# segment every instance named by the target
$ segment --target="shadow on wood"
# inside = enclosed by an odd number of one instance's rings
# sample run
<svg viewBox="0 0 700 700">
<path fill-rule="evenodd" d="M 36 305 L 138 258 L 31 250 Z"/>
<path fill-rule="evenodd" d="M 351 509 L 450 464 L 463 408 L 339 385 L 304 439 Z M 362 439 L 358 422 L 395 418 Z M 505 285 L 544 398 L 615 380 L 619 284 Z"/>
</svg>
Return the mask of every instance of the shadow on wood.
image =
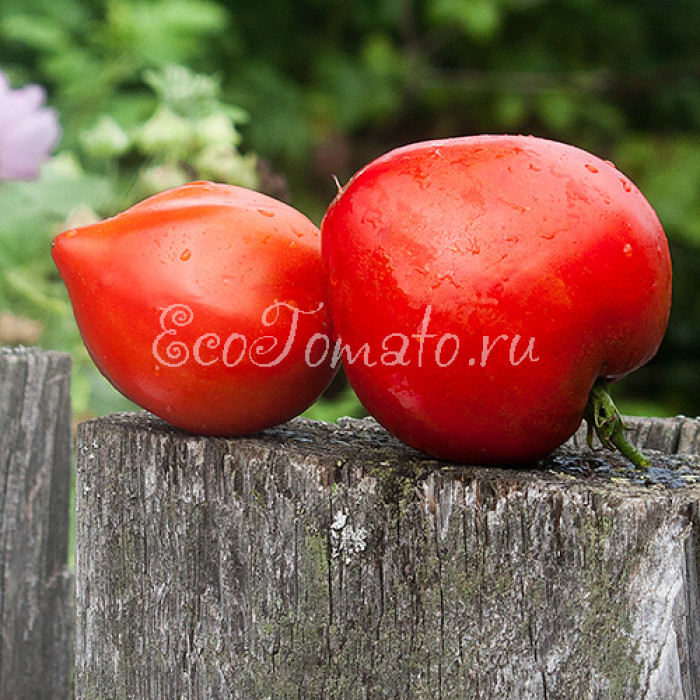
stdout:
<svg viewBox="0 0 700 700">
<path fill-rule="evenodd" d="M 70 696 L 73 654 L 74 600 L 73 575 L 68 569 L 69 522 L 72 450 L 70 391 L 70 355 L 25 348 L 16 349 L 0 348 L 0 633 L 2 642 L 0 652 L 0 699 L 63 700 Z"/>
<path fill-rule="evenodd" d="M 531 469 L 477 468 L 436 462 L 395 441 L 373 421 L 345 419 L 334 425 L 299 419 L 247 439 L 229 440 L 187 436 L 145 413 L 118 415 L 85 423 L 79 428 L 77 506 L 77 698 L 290 698 L 460 698 L 697 698 L 700 690 L 700 619 L 698 611 L 698 565 L 700 485 L 699 420 L 633 420 L 632 435 L 638 444 L 678 455 L 652 451 L 654 469 L 642 475 L 613 455 L 589 452 L 579 436 Z"/>
</svg>

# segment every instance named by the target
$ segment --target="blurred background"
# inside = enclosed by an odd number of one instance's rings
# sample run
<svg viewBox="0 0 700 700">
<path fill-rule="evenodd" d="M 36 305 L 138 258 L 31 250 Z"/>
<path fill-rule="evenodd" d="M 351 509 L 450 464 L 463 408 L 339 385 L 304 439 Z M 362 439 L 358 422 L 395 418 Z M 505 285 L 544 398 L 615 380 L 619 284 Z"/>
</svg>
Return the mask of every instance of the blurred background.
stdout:
<svg viewBox="0 0 700 700">
<path fill-rule="evenodd" d="M 62 229 L 111 215 L 154 192 L 198 178 L 254 187 L 285 200 L 318 222 L 336 190 L 333 175 L 343 182 L 368 161 L 394 147 L 417 140 L 478 133 L 529 133 L 575 144 L 613 162 L 637 184 L 656 209 L 670 240 L 674 269 L 674 300 L 670 327 L 658 356 L 614 390 L 622 412 L 656 415 L 700 414 L 700 2 L 687 0 L 459 0 L 268 0 L 262 4 L 241 0 L 3 0 L 0 15 L 0 253 L 0 344 L 39 345 L 71 352 L 74 359 L 73 401 L 77 419 L 131 407 L 97 374 L 81 344 L 65 291 L 50 258 L 50 240 Z M 309 414 L 321 418 L 363 414 L 342 376 Z M 18 157 L 5 134 L 21 133 L 37 164 L 33 172 L 11 167 Z"/>
</svg>

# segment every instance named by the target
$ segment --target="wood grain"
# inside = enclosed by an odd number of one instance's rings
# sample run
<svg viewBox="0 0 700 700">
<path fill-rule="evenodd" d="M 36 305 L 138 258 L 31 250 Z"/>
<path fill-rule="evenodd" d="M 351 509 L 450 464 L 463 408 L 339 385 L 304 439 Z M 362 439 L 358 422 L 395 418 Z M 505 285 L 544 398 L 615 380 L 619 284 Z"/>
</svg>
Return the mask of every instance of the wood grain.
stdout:
<svg viewBox="0 0 700 700">
<path fill-rule="evenodd" d="M 69 521 L 72 451 L 70 390 L 70 357 L 66 354 L 23 348 L 16 349 L 0 348 L 0 636 L 0 699 L 64 699 L 70 696 L 73 655 L 74 607 L 74 581 L 68 565 Z"/>
<path fill-rule="evenodd" d="M 249 438 L 230 440 L 187 436 L 146 413 L 117 415 L 81 424 L 78 441 L 77 523 L 77 641 L 76 694 L 78 698 L 403 699 L 544 698 L 698 698 L 700 687 L 700 619 L 698 612 L 700 421 L 686 418 L 629 420 L 631 436 L 653 456 L 654 469 L 641 474 L 610 453 L 590 452 L 581 432 L 553 455 L 530 468 L 500 469 L 440 463 L 395 441 L 372 420 L 342 419 L 337 425 L 299 419 Z"/>
</svg>

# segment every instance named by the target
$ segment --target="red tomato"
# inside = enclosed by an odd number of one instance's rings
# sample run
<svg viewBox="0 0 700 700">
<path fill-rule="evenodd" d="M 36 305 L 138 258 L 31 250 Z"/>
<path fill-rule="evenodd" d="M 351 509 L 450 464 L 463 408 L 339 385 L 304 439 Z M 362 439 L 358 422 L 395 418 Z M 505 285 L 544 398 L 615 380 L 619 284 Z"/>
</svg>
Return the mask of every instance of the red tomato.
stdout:
<svg viewBox="0 0 700 700">
<path fill-rule="evenodd" d="M 292 418 L 312 404 L 330 382 L 334 371 L 329 360 L 321 362 L 308 343 L 315 334 L 331 334 L 326 312 L 318 230 L 302 213 L 263 194 L 234 186 L 197 182 L 153 196 L 111 219 L 60 234 L 54 241 L 53 257 L 66 284 L 83 340 L 98 368 L 126 397 L 177 426 L 195 433 L 227 435 L 249 434 Z"/>
<path fill-rule="evenodd" d="M 329 281 L 329 302 L 349 381 L 367 410 L 392 433 L 410 445 L 439 458 L 477 463 L 515 463 L 538 459 L 562 443 L 579 427 L 591 391 L 598 379 L 618 380 L 653 357 L 665 332 L 670 308 L 671 270 L 667 240 L 654 210 L 635 186 L 611 164 L 575 147 L 533 137 L 488 135 L 418 143 L 387 153 L 358 172 L 329 207 L 321 227 L 324 265 Z"/>
</svg>

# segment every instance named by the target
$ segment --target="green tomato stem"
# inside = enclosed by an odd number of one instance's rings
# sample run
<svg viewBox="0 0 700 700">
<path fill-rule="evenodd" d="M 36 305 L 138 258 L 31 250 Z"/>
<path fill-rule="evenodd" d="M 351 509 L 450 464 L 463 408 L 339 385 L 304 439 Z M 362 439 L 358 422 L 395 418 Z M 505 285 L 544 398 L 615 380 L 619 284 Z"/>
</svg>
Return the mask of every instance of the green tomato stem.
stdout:
<svg viewBox="0 0 700 700">
<path fill-rule="evenodd" d="M 625 434 L 626 427 L 618 410 L 606 388 L 606 382 L 602 380 L 597 380 L 590 393 L 584 416 L 588 426 L 588 444 L 592 445 L 593 432 L 597 434 L 603 446 L 609 449 L 617 449 L 637 467 L 645 469 L 651 466 L 651 461 L 626 439 Z"/>
</svg>

